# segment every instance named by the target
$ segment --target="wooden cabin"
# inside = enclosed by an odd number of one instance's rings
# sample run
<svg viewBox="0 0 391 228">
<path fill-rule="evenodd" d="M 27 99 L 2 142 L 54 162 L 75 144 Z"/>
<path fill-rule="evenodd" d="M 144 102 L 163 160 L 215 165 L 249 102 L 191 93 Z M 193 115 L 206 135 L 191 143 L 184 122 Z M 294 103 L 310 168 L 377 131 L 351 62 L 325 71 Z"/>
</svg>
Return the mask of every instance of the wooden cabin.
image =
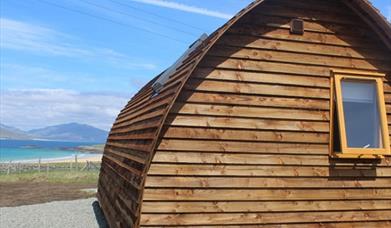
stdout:
<svg viewBox="0 0 391 228">
<path fill-rule="evenodd" d="M 99 183 L 98 198 L 106 218 L 111 227 L 163 227 L 167 226 L 194 227 L 240 227 L 244 226 L 291 227 L 391 227 L 391 166 L 389 128 L 391 121 L 391 25 L 367 0 L 259 0 L 252 3 L 211 35 L 202 37 L 174 64 L 142 88 L 129 102 L 115 121 L 105 147 Z"/>
</svg>

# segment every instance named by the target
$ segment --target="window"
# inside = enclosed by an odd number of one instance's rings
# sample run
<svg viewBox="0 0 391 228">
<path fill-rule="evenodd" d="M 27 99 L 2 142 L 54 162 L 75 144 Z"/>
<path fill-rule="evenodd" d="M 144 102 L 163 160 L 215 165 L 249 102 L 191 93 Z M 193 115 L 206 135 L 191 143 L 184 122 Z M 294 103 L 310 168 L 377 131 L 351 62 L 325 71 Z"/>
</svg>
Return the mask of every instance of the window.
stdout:
<svg viewBox="0 0 391 228">
<path fill-rule="evenodd" d="M 331 125 L 330 129 L 331 135 L 331 139 L 330 150 L 332 155 L 336 157 L 357 158 L 373 158 L 390 154 L 390 148 L 388 128 L 383 89 L 383 77 L 386 75 L 380 74 L 342 71 L 333 71 L 331 98 Z"/>
</svg>

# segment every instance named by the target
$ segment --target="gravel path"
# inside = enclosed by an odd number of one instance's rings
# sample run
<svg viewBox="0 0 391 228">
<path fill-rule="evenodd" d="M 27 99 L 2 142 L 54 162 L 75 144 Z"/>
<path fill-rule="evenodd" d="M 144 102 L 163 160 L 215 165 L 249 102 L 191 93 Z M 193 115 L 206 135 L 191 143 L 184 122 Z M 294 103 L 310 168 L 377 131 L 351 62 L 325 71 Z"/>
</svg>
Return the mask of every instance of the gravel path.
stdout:
<svg viewBox="0 0 391 228">
<path fill-rule="evenodd" d="M 15 227 L 22 228 L 26 227 L 31 228 L 50 228 L 68 228 L 66 227 L 75 228 L 85 228 L 106 227 L 102 218 L 100 209 L 96 201 L 96 198 L 88 198 L 90 199 L 85 199 L 70 201 L 59 201 L 41 204 L 13 207 L 6 207 L 0 208 L 0 227 L 17 228 Z M 98 218 L 101 225 L 98 224 Z"/>
</svg>

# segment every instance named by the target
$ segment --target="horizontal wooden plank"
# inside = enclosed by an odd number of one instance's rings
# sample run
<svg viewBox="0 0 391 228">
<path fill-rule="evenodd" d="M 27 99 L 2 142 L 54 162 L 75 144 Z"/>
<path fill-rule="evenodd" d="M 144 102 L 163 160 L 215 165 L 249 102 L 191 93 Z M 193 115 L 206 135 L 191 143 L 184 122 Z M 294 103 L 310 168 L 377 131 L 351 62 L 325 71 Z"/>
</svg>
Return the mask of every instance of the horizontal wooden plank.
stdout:
<svg viewBox="0 0 391 228">
<path fill-rule="evenodd" d="M 138 139 L 139 140 L 147 140 L 154 139 L 155 137 L 155 132 L 150 131 L 146 131 L 148 132 L 133 134 L 110 134 L 108 138 L 110 140 L 123 140 L 127 139 L 130 140 L 134 140 Z"/>
<path fill-rule="evenodd" d="M 105 205 L 111 207 L 112 209 L 111 213 L 115 220 L 119 221 L 123 220 L 127 220 L 127 224 L 131 224 L 129 220 L 134 220 L 139 217 L 139 213 L 140 204 L 137 202 L 139 201 L 132 196 L 137 195 L 126 189 L 126 185 L 116 180 L 117 177 L 104 176 L 100 179 L 103 181 L 99 183 L 98 188 L 104 190 L 104 195 L 108 196 L 108 202 L 105 202 Z"/>
<path fill-rule="evenodd" d="M 391 191 L 388 189 L 311 189 L 262 189 L 243 189 L 239 190 L 231 189 L 160 189 L 146 188 L 144 191 L 144 201 L 259 201 L 284 200 L 288 201 L 293 200 L 342 200 L 355 199 L 359 200 L 370 199 L 378 199 L 391 200 Z"/>
<path fill-rule="evenodd" d="M 194 66 L 194 61 L 196 60 L 192 60 L 191 62 L 184 66 L 185 68 L 178 68 L 177 70 L 177 74 L 172 75 L 170 76 L 162 90 L 162 91 L 167 87 L 172 86 L 176 84 L 179 85 L 181 84 L 183 79 L 188 75 L 190 71 Z M 184 67 L 183 66 L 179 66 L 182 67 Z"/>
<path fill-rule="evenodd" d="M 246 130 L 215 129 L 199 128 L 173 127 L 169 127 L 164 133 L 162 137 L 165 138 L 169 138 L 196 139 L 234 140 L 253 141 L 260 141 L 291 142 L 314 143 L 329 143 L 329 135 L 325 133 L 292 132 L 274 131 Z"/>
<path fill-rule="evenodd" d="M 381 221 L 372 221 L 346 222 L 332 222 L 322 223 L 322 225 L 329 227 L 334 227 L 359 228 L 378 227 L 390 227 L 391 225 L 391 221 L 386 221 L 388 220 L 383 221 L 379 220 Z M 294 224 L 290 224 L 286 226 L 277 225 L 280 227 L 285 227 L 289 226 L 291 228 L 300 228 L 304 226 L 311 227 L 316 228 L 314 227 L 318 227 L 321 225 L 318 223 L 305 223 L 299 224 L 301 223 L 298 223 Z M 273 227 L 269 226 L 267 227 L 271 228 Z M 232 227 L 230 226 L 230 228 L 234 228 Z"/>
<path fill-rule="evenodd" d="M 203 92 L 184 90 L 178 99 L 178 101 L 185 102 L 190 102 L 214 104 L 219 104 L 240 105 L 260 107 L 278 107 L 293 108 L 302 109 L 329 110 L 329 100 L 325 99 L 325 100 L 314 99 L 281 97 L 269 96 L 248 95 L 244 94 L 228 94 L 212 92 Z"/>
<path fill-rule="evenodd" d="M 153 161 L 156 162 L 169 162 L 186 163 L 193 164 L 191 163 L 204 164 L 240 164 L 244 165 L 248 164 L 261 165 L 305 165 L 312 166 L 316 165 L 329 166 L 330 164 L 329 158 L 327 154 L 323 155 L 324 156 L 318 155 L 283 155 L 275 156 L 277 155 L 254 154 L 221 153 L 213 153 L 191 152 L 178 152 L 162 151 L 158 151 L 155 155 Z"/>
<path fill-rule="evenodd" d="M 263 15 L 279 16 L 291 18 L 300 18 L 308 21 L 323 22 L 331 22 L 335 23 L 342 24 L 352 25 L 356 27 L 364 27 L 369 28 L 365 23 L 360 23 L 360 19 L 357 15 L 352 16 L 347 14 L 335 14 L 334 12 L 330 12 L 324 13 L 314 10 L 309 11 L 305 9 L 287 6 L 285 5 L 277 5 L 275 6 L 262 6 L 262 9 L 255 13 L 259 13 Z"/>
<path fill-rule="evenodd" d="M 357 69 L 362 70 L 373 70 L 390 71 L 391 67 L 390 66 L 391 62 L 373 62 L 365 60 L 357 59 L 349 59 L 330 56 L 321 56 L 310 54 L 300 53 L 294 53 L 281 51 L 267 50 L 263 50 L 252 48 L 246 48 L 230 46 L 224 45 L 226 46 L 215 46 L 209 53 L 210 55 L 224 57 L 230 57 L 247 59 L 258 60 L 264 60 L 281 62 L 290 63 L 295 63 L 315 66 L 316 65 L 320 66 L 337 67 L 347 68 L 353 70 Z"/>
<path fill-rule="evenodd" d="M 146 122 L 139 123 L 131 125 L 132 126 L 116 129 L 112 129 L 110 133 L 111 134 L 124 134 L 128 133 L 129 134 L 135 131 L 145 130 L 147 129 L 156 128 L 160 126 L 161 119 L 156 119 L 154 120 L 150 120 Z"/>
<path fill-rule="evenodd" d="M 135 109 L 138 109 L 144 107 L 144 104 L 151 101 L 151 97 L 153 92 L 150 88 L 149 91 L 149 92 L 145 94 L 140 95 L 140 97 L 136 99 L 132 98 L 129 102 L 121 111 L 118 117 L 120 118 L 124 115 Z"/>
<path fill-rule="evenodd" d="M 210 225 L 214 224 L 218 225 L 227 224 L 272 224 L 289 223 L 312 222 L 317 222 L 321 223 L 325 222 L 346 221 L 369 221 L 388 220 L 391 216 L 391 210 L 385 210 L 383 211 L 364 211 L 342 212 L 311 212 L 289 213 L 278 214 L 268 213 L 247 213 L 229 214 L 225 213 L 203 214 L 143 214 L 141 217 L 141 223 L 147 225 L 194 225 Z"/>
<path fill-rule="evenodd" d="M 376 37 L 370 35 L 374 33 L 369 28 L 357 27 L 353 27 L 353 26 L 328 22 L 305 21 L 304 29 L 307 35 L 308 32 L 318 34 L 327 34 L 332 35 L 343 40 L 351 45 L 356 46 L 366 46 L 371 43 L 370 47 L 381 40 Z M 242 18 L 239 22 L 232 26 L 232 28 L 243 27 L 248 25 L 254 27 L 261 27 L 265 26 L 269 28 L 269 30 L 280 29 L 290 29 L 290 23 L 293 18 L 288 18 L 279 16 L 263 15 L 250 13 L 245 17 Z M 320 39 L 318 42 L 323 43 Z"/>
<path fill-rule="evenodd" d="M 219 117 L 197 116 L 170 115 L 169 115 L 165 123 L 175 126 L 188 126 L 201 127 L 216 128 L 239 129 L 248 129 L 271 130 L 286 130 L 293 131 L 316 132 L 329 132 L 329 122 L 320 122 L 298 121 L 279 120 L 261 119 L 256 120 L 252 119 L 238 118 L 230 117 L 232 118 Z"/>
<path fill-rule="evenodd" d="M 313 228 L 318 228 L 323 226 L 330 227 L 362 228 L 375 227 L 391 227 L 391 222 L 385 221 L 357 221 L 355 222 L 325 222 L 321 223 L 313 222 L 292 223 L 286 224 L 242 224 L 230 225 L 226 224 L 216 225 L 199 225 L 201 226 L 191 225 L 189 226 L 192 227 L 214 228 L 218 227 L 231 228 L 255 227 L 274 228 L 300 228 L 304 227 Z M 140 227 L 145 228 L 161 227 L 161 225 L 140 225 Z M 188 228 L 189 225 L 175 225 L 176 228 Z"/>
<path fill-rule="evenodd" d="M 149 175 L 145 186 L 149 188 L 225 188 L 239 189 L 256 188 L 254 189 L 263 188 L 320 188 L 325 189 L 332 188 L 336 189 L 353 188 L 389 188 L 391 192 L 391 178 L 387 178 L 367 180 L 341 180 L 322 178 L 301 178 L 297 177 L 293 178 L 287 178 L 279 177 L 281 178 L 269 177 L 187 177 L 165 176 L 153 176 Z M 389 204 L 391 210 L 391 203 L 390 205 Z"/>
<path fill-rule="evenodd" d="M 211 80 L 205 80 L 191 79 L 188 84 L 184 85 L 186 89 L 193 89 L 197 91 L 210 92 L 220 92 L 241 94 L 262 95 L 270 95 L 290 97 L 310 98 L 325 99 L 329 99 L 330 94 L 328 89 L 299 87 L 283 85 L 273 85 L 252 83 Z"/>
<path fill-rule="evenodd" d="M 273 84 L 291 85 L 298 86 L 319 87 L 328 89 L 330 86 L 329 78 L 318 77 L 314 77 L 303 75 L 290 75 L 285 73 L 283 74 L 272 73 L 256 72 L 237 71 L 220 69 L 218 68 L 205 68 L 201 67 L 192 74 L 192 78 L 206 79 L 225 80 L 243 82 L 251 82 Z"/>
<path fill-rule="evenodd" d="M 125 152 L 118 151 L 109 147 L 106 147 L 105 150 L 105 154 L 114 154 L 120 157 L 122 157 L 122 159 L 128 159 L 128 160 L 136 162 L 140 164 L 144 164 L 146 163 L 146 159 L 138 157 L 128 153 L 123 153 Z"/>
<path fill-rule="evenodd" d="M 156 96 L 152 97 L 153 91 L 152 92 L 152 87 L 149 87 L 150 91 L 148 94 L 146 94 L 144 98 L 136 101 L 131 100 L 129 104 L 123 109 L 117 118 L 117 122 L 122 122 L 125 117 L 126 120 L 126 116 L 128 116 L 144 110 L 149 110 L 153 109 L 156 105 L 160 105 L 165 103 L 169 103 L 172 99 L 178 88 L 178 83 L 174 83 L 172 84 L 165 84 L 165 85 L 161 90 L 159 94 L 159 96 Z"/>
<path fill-rule="evenodd" d="M 119 147 L 117 148 L 131 149 L 144 152 L 147 153 L 149 153 L 152 146 L 151 140 L 144 144 L 136 142 L 138 141 L 128 142 L 124 141 L 126 142 L 115 140 L 117 141 L 109 141 L 105 144 L 109 146 Z"/>
<path fill-rule="evenodd" d="M 230 117 L 249 117 L 260 118 L 281 119 L 304 120 L 310 120 L 325 121 L 329 120 L 329 111 L 304 110 L 292 109 L 288 109 L 268 107 L 263 108 L 261 107 L 249 107 L 230 105 L 220 105 L 198 104 L 193 104 L 176 102 L 170 112 L 173 113 L 186 114 L 219 116 Z"/>
<path fill-rule="evenodd" d="M 327 144 L 306 144 L 284 143 L 277 143 L 259 142 L 255 141 L 251 142 L 226 141 L 208 140 L 196 140 L 174 139 L 163 139 L 158 146 L 158 150 L 181 151 L 204 151 L 213 152 L 252 153 L 265 153 L 278 154 L 282 153 L 303 154 L 328 154 L 329 149 Z"/>
<path fill-rule="evenodd" d="M 374 177 L 384 177 L 391 178 L 391 167 L 378 167 L 370 165 L 364 166 L 347 165 L 333 168 L 331 164 L 324 166 L 317 166 L 316 163 L 313 167 L 307 166 L 293 166 L 285 165 L 281 166 L 269 165 L 271 166 L 258 164 L 250 165 L 246 165 L 242 164 L 232 165 L 217 164 L 213 165 L 197 164 L 175 164 L 174 161 L 168 161 L 171 162 L 166 164 L 162 163 L 153 163 L 148 172 L 149 175 L 167 175 L 190 176 L 235 176 L 239 177 L 241 176 L 274 177 L 327 177 L 331 179 L 335 178 L 344 177 L 355 178 L 359 179 L 363 177 L 373 178 Z"/>
<path fill-rule="evenodd" d="M 387 104 L 386 105 L 386 109 L 387 115 L 391 114 L 391 105 Z"/>
<path fill-rule="evenodd" d="M 340 211 L 347 210 L 354 210 L 358 211 L 367 210 L 384 210 L 386 209 L 391 210 L 391 200 L 385 200 L 374 201 L 364 200 L 358 200 L 356 201 L 302 201 L 270 202 L 143 202 L 142 213 L 221 213 L 226 212 L 230 213 L 247 212 L 277 212 L 314 211 L 312 212 L 321 211 L 329 211 L 336 210 Z"/>
<path fill-rule="evenodd" d="M 116 217 L 117 217 L 119 213 L 117 213 L 115 208 L 114 208 L 112 204 L 109 203 L 110 199 L 108 199 L 108 195 L 107 193 L 103 188 L 101 184 L 98 184 L 98 188 L 99 188 L 97 195 L 97 197 L 100 203 L 100 205 L 103 210 L 106 220 L 108 224 L 109 225 L 113 227 L 116 223 Z"/>
<path fill-rule="evenodd" d="M 117 124 L 125 122 L 130 119 L 134 118 L 134 117 L 144 113 L 155 109 L 165 105 L 171 101 L 172 101 L 172 94 L 169 94 L 164 97 L 161 97 L 164 99 L 158 99 L 144 103 L 146 104 L 136 109 L 132 109 L 127 111 L 127 113 L 122 113 L 122 115 L 117 118 L 116 123 Z"/>
<path fill-rule="evenodd" d="M 241 71 L 239 70 L 256 71 L 262 72 L 281 73 L 289 73 L 301 75 L 316 76 L 327 77 L 331 75 L 330 71 L 330 67 L 320 66 L 316 66 L 302 65 L 290 63 L 274 62 L 263 60 L 254 60 L 244 59 L 230 58 L 214 56 L 210 52 L 210 55 L 206 56 L 203 60 L 200 66 L 205 67 L 214 67 L 227 69 Z"/>
<path fill-rule="evenodd" d="M 101 181 L 98 185 L 98 187 L 101 191 L 100 198 L 107 198 L 103 201 L 104 205 L 108 207 L 112 216 L 111 219 L 115 220 L 118 224 L 119 221 L 124 224 L 127 222 L 131 222 L 130 220 L 135 217 L 136 213 L 133 206 L 135 201 L 130 197 L 133 196 L 129 194 L 125 194 L 121 189 L 120 185 L 117 180 L 113 177 L 109 179 L 107 175 L 102 175 Z M 124 198 L 128 202 L 127 207 L 120 203 Z"/>
<path fill-rule="evenodd" d="M 169 88 L 164 87 L 165 90 L 160 93 L 159 96 L 156 96 L 152 97 L 153 93 L 152 91 L 145 99 L 135 102 L 131 102 L 132 105 L 128 105 L 130 106 L 125 108 L 127 109 L 122 110 L 119 116 L 121 118 L 126 115 L 130 113 L 134 113 L 141 110 L 160 103 L 164 103 L 167 98 L 172 97 L 175 92 L 176 87 L 172 88 L 173 87 L 167 87 Z"/>
<path fill-rule="evenodd" d="M 169 162 L 188 163 L 211 164 L 265 164 L 296 165 L 328 165 L 328 161 L 326 158 L 317 156 L 315 159 L 313 156 L 302 156 L 292 155 L 288 157 L 277 157 L 274 155 L 245 154 L 238 154 L 216 153 L 207 153 L 185 152 L 166 152 L 160 151 L 155 154 L 153 161 L 156 162 Z"/>
<path fill-rule="evenodd" d="M 128 118 L 122 122 L 117 122 L 113 125 L 112 130 L 114 130 L 120 128 L 132 126 L 132 124 L 155 118 L 160 117 L 162 117 L 166 112 L 166 108 L 165 110 L 166 105 L 164 105 L 153 111 L 147 110 L 143 113 L 138 114 Z"/>
<path fill-rule="evenodd" d="M 136 176 L 141 176 L 142 174 L 143 173 L 139 170 L 133 168 L 127 164 L 123 162 L 123 159 L 120 160 L 111 155 L 105 154 L 104 153 L 102 161 L 103 160 L 107 162 L 107 166 L 110 164 L 115 164 L 115 166 L 120 167 L 124 172 L 126 169 L 127 174 L 133 174 Z M 116 173 L 116 175 L 121 176 L 120 173 L 119 169 Z M 136 187 L 141 189 L 141 186 Z M 134 181 L 135 180 L 131 180 L 130 182 Z M 127 180 L 127 178 L 123 178 L 126 180 Z M 114 166 L 112 165 L 110 165 L 110 166 Z"/>
<path fill-rule="evenodd" d="M 121 197 L 126 199 L 128 201 L 134 201 L 138 199 L 139 193 L 141 189 L 140 184 L 134 183 L 130 181 L 133 176 L 128 173 L 123 173 L 115 172 L 118 170 L 108 165 L 104 165 L 106 166 L 102 166 L 101 173 L 104 177 L 102 177 L 102 181 L 104 181 L 107 183 L 106 188 L 109 193 L 111 198 L 117 198 Z M 125 195 L 123 189 L 126 189 L 127 193 Z M 133 204 L 130 204 L 125 207 L 129 207 Z M 137 213 L 134 210 L 132 213 L 133 214 Z"/>
<path fill-rule="evenodd" d="M 360 221 L 358 222 L 334 222 L 320 223 L 314 222 L 310 223 L 308 222 L 289 224 L 256 224 L 258 225 L 253 224 L 227 225 L 228 224 L 221 225 L 217 225 L 217 227 L 223 226 L 227 228 L 231 228 L 254 227 L 277 228 L 300 228 L 304 227 L 313 228 L 318 228 L 322 226 L 333 227 L 361 228 L 376 227 L 391 227 L 391 222 L 385 221 Z M 201 227 L 206 228 L 216 228 L 216 225 L 201 225 Z M 146 228 L 158 227 L 160 226 L 148 225 L 141 225 L 141 227 Z M 190 226 L 184 225 L 180 226 L 176 224 L 175 228 L 187 228 Z"/>
<path fill-rule="evenodd" d="M 299 53 L 307 53 L 311 54 L 332 56 L 349 58 L 364 59 L 373 59 L 390 61 L 391 59 L 387 52 L 382 52 L 374 50 L 363 49 L 357 50 L 357 48 L 344 47 L 328 45 L 318 44 L 309 44 L 300 42 L 290 41 L 277 40 L 273 39 L 267 39 L 255 36 L 243 35 L 238 35 L 226 34 L 219 40 L 218 44 L 251 48 L 258 48 L 274 50 L 285 51 L 289 51 Z"/>
<path fill-rule="evenodd" d="M 384 95 L 385 101 L 387 104 L 391 104 L 391 93 L 385 93 Z"/>
<path fill-rule="evenodd" d="M 105 153 L 111 153 L 115 154 L 115 152 L 118 152 L 130 155 L 129 160 L 137 162 L 141 164 L 141 163 L 143 164 L 148 158 L 148 153 L 146 153 L 143 151 L 138 151 L 134 149 L 130 148 L 115 147 L 115 146 L 106 145 L 105 148 Z M 116 156 L 120 156 L 121 158 L 121 154 Z"/>
<path fill-rule="evenodd" d="M 372 49 L 379 50 L 381 46 L 378 44 L 376 39 L 359 37 L 361 33 L 350 31 L 352 29 L 347 27 L 347 34 L 352 34 L 353 36 L 340 35 L 346 32 L 346 27 L 339 25 L 336 26 L 340 27 L 338 36 L 334 33 L 338 31 L 328 29 L 324 27 L 325 25 L 307 22 L 305 24 L 304 28 L 305 34 L 298 36 L 290 32 L 290 19 L 275 17 L 262 17 L 258 20 L 266 19 L 263 21 L 251 21 L 247 23 L 240 23 L 230 28 L 227 33 L 234 35 L 248 35 L 271 39 L 293 41 L 311 44 L 321 44 L 334 46 L 353 47 L 367 48 Z M 371 32 L 363 29 L 361 29 L 369 33 Z"/>
</svg>

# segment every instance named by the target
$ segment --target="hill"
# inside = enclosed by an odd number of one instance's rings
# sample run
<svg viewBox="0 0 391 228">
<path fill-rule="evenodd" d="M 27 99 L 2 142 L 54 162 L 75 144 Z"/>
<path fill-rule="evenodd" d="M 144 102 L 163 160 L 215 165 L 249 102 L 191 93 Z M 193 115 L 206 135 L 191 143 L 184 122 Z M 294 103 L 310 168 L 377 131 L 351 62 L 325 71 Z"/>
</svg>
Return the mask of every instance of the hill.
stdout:
<svg viewBox="0 0 391 228">
<path fill-rule="evenodd" d="M 36 136 L 43 139 L 54 140 L 66 141 L 83 142 L 93 142 L 102 143 L 106 141 L 109 132 L 88 125 L 76 123 L 65 124 L 52 126 L 47 127 L 28 131 L 28 133 Z"/>
<path fill-rule="evenodd" d="M 16 128 L 2 124 L 0 124 L 0 138 L 7 139 L 12 139 L 27 140 L 32 139 L 35 137 L 26 132 Z"/>
</svg>

